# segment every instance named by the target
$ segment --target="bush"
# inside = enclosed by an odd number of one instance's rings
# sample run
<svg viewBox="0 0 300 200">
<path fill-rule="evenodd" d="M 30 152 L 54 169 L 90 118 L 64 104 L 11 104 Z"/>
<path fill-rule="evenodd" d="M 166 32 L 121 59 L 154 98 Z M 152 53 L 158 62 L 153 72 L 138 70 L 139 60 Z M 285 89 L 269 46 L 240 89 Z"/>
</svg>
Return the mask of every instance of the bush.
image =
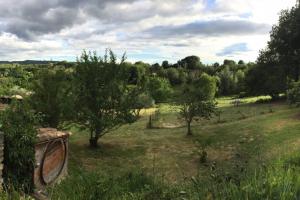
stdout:
<svg viewBox="0 0 300 200">
<path fill-rule="evenodd" d="M 72 113 L 72 99 L 70 90 L 72 84 L 70 79 L 69 74 L 62 70 L 56 70 L 58 71 L 50 70 L 42 70 L 36 75 L 36 79 L 33 83 L 33 93 L 30 98 L 30 103 L 33 108 L 39 113 L 43 114 L 43 125 L 47 127 L 49 126 L 55 128 L 57 128 L 62 121 L 68 117 L 65 115 Z"/>
<path fill-rule="evenodd" d="M 21 189 L 27 192 L 31 192 L 33 189 L 33 182 L 32 177 L 34 169 L 35 155 L 35 145 L 37 132 L 35 127 L 37 119 L 26 103 L 20 103 L 14 102 L 11 106 L 2 113 L 1 114 L 1 131 L 4 132 L 5 145 L 4 154 L 4 181 L 8 184 L 18 189 Z"/>
<path fill-rule="evenodd" d="M 148 85 L 148 89 L 151 96 L 152 96 L 156 103 L 160 103 L 166 101 L 170 96 L 172 92 L 172 89 L 168 80 L 163 78 L 155 77 L 151 77 L 149 80 Z"/>
</svg>

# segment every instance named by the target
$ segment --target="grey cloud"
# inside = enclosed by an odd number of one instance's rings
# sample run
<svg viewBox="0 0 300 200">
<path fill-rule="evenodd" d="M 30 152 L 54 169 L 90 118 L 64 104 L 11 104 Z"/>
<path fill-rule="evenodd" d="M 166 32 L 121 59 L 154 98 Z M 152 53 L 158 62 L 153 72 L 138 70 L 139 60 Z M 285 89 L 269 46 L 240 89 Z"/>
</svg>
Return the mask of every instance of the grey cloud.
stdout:
<svg viewBox="0 0 300 200">
<path fill-rule="evenodd" d="M 37 36 L 52 33 L 56 33 L 65 28 L 71 27 L 75 24 L 79 24 L 88 19 L 89 15 L 96 15 L 97 11 L 100 14 L 108 3 L 129 2 L 136 1 L 134 0 L 100 0 L 102 1 L 94 0 L 85 1 L 81 0 L 32 0 L 24 1 L 13 0 L 0 3 L 0 22 L 5 22 L 5 25 L 1 26 L 0 32 L 8 32 L 16 35 L 20 38 L 27 40 L 33 40 Z M 94 13 L 90 13 L 91 8 L 94 8 Z"/>
<path fill-rule="evenodd" d="M 189 47 L 190 45 L 182 43 L 167 43 L 162 45 L 165 46 L 170 47 L 168 46 L 173 47 Z"/>
<path fill-rule="evenodd" d="M 41 35 L 60 32 L 62 30 L 87 21 L 94 19 L 99 22 L 98 26 L 106 27 L 111 25 L 118 26 L 125 23 L 138 21 L 158 15 L 161 16 L 166 16 L 175 15 L 180 9 L 180 12 L 188 12 L 192 5 L 193 0 L 167 0 L 163 2 L 158 0 L 150 0 L 146 1 L 142 0 L 28 0 L 24 1 L 16 0 L 12 0 L 4 2 L 0 2 L 0 23 L 5 21 L 5 26 L 0 27 L 0 32 L 8 32 L 18 36 L 20 38 L 27 40 L 32 40 Z"/>
<path fill-rule="evenodd" d="M 211 21 L 203 21 L 191 23 L 175 26 L 157 26 L 144 31 L 144 38 L 166 38 L 182 36 L 192 37 L 193 36 L 209 36 L 232 35 L 242 35 L 259 34 L 263 34 L 268 33 L 270 29 L 270 25 L 266 24 L 255 23 L 250 21 L 244 20 L 215 20 Z"/>
<path fill-rule="evenodd" d="M 51 12 L 48 12 L 48 15 L 44 15 L 40 16 L 38 20 L 26 20 L 18 18 L 19 19 L 11 19 L 10 23 L 7 26 L 6 31 L 14 34 L 21 38 L 29 40 L 33 40 L 36 35 L 46 34 L 51 33 L 55 33 L 63 29 L 64 28 L 72 26 L 74 23 L 74 19 L 80 20 L 77 15 L 76 11 L 70 9 L 62 8 L 55 8 L 57 9 L 52 9 Z"/>
</svg>

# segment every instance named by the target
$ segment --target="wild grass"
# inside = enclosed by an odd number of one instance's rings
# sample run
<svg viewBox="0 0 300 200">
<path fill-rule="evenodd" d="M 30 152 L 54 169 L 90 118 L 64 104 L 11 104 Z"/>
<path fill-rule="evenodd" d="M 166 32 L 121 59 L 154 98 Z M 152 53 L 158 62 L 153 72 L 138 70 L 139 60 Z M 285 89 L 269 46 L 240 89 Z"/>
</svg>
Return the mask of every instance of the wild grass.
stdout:
<svg viewBox="0 0 300 200">
<path fill-rule="evenodd" d="M 300 159 L 297 153 L 300 148 L 300 108 L 292 108 L 283 102 L 254 103 L 259 98 L 242 99 L 253 103 L 242 103 L 238 108 L 231 104 L 231 99 L 220 98 L 221 121 L 217 116 L 209 121 L 203 121 L 195 122 L 192 126 L 194 137 L 185 137 L 186 129 L 183 122 L 178 118 L 176 106 L 168 104 L 161 104 L 156 108 L 160 114 L 158 125 L 182 124 L 182 126 L 172 128 L 146 129 L 149 114 L 146 110 L 139 121 L 129 125 L 125 125 L 101 138 L 100 143 L 100 148 L 96 150 L 88 148 L 88 132 L 76 126 L 67 127 L 74 133 L 70 139 L 70 157 L 69 178 L 50 192 L 54 199 L 66 199 L 70 197 L 77 199 L 91 199 L 102 196 L 103 199 L 164 199 L 297 199 L 299 194 L 299 173 Z M 207 152 L 207 159 L 205 163 L 200 162 L 199 145 L 196 141 L 209 144 L 204 148 Z"/>
</svg>

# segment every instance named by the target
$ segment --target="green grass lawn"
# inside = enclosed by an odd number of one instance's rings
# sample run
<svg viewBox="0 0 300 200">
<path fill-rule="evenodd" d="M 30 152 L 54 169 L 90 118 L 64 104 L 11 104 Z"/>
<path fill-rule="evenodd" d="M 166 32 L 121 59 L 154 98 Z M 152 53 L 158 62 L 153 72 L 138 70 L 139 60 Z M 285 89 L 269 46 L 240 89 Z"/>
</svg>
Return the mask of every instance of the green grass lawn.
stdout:
<svg viewBox="0 0 300 200">
<path fill-rule="evenodd" d="M 69 171 L 70 177 L 77 176 L 81 171 L 92 172 L 106 176 L 117 176 L 129 172 L 140 171 L 154 177 L 160 177 L 169 185 L 181 184 L 193 177 L 197 177 L 204 182 L 208 179 L 219 174 L 226 174 L 232 177 L 255 173 L 259 167 L 271 165 L 275 161 L 288 158 L 300 149 L 300 109 L 288 106 L 283 102 L 257 104 L 253 103 L 259 98 L 243 98 L 241 106 L 235 107 L 231 104 L 232 98 L 228 97 L 218 99 L 221 117 L 215 117 L 209 121 L 200 121 L 193 123 L 192 129 L 195 136 L 186 137 L 186 129 L 182 120 L 178 118 L 178 107 L 167 104 L 162 104 L 156 107 L 160 114 L 154 125 L 159 128 L 147 129 L 146 127 L 150 113 L 154 113 L 154 109 L 148 112 L 144 112 L 143 116 L 135 123 L 123 126 L 101 138 L 99 142 L 100 148 L 95 150 L 88 147 L 88 132 L 73 126 L 70 130 L 73 134 L 70 139 L 70 164 Z M 204 164 L 200 162 L 200 154 L 201 144 L 207 144 L 208 161 Z"/>
</svg>

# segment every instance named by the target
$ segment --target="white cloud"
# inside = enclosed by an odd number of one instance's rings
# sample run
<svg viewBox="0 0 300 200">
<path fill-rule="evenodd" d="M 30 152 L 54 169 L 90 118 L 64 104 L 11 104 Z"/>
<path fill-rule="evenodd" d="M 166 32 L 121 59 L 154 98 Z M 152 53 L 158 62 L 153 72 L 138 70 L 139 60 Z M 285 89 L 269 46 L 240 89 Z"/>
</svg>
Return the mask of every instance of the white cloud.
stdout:
<svg viewBox="0 0 300 200">
<path fill-rule="evenodd" d="M 269 38 L 268 31 L 258 32 L 254 30 L 248 33 L 245 26 L 243 31 L 228 34 L 228 30 L 223 33 L 217 29 L 216 25 L 223 27 L 215 21 L 222 22 L 244 21 L 249 24 L 264 24 L 270 26 L 277 22 L 279 10 L 289 8 L 294 5 L 296 0 L 175 0 L 168 0 L 164 1 L 154 0 L 99 1 L 59 0 L 52 1 L 40 0 L 32 0 L 15 4 L 16 0 L 8 1 L 0 0 L 0 41 L 0 60 L 45 59 L 53 58 L 62 59 L 75 59 L 83 49 L 103 51 L 108 47 L 120 54 L 125 51 L 129 54 L 128 59 L 133 61 L 142 60 L 153 62 L 159 62 L 165 59 L 174 62 L 188 55 L 199 55 L 204 62 L 220 62 L 227 57 L 216 54 L 223 49 L 234 44 L 243 43 L 247 44 L 248 52 L 237 52 L 229 58 L 238 60 L 255 61 L 259 50 L 265 46 Z M 165 32 L 178 31 L 171 38 L 166 35 L 162 40 L 162 35 L 158 32 L 145 39 L 145 31 L 155 27 L 163 27 Z M 191 26 L 192 24 L 207 22 L 206 28 Z M 178 27 L 185 28 L 188 30 L 179 30 Z M 203 34 L 205 28 L 207 34 Z M 233 23 L 231 28 L 235 29 Z"/>
</svg>

